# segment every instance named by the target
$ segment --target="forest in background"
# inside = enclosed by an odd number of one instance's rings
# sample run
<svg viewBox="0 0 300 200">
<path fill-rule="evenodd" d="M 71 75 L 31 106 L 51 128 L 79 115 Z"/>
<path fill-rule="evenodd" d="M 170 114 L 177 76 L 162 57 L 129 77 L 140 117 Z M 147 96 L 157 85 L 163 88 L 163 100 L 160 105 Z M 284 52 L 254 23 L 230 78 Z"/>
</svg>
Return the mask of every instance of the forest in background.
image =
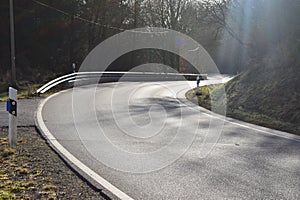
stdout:
<svg viewBox="0 0 300 200">
<path fill-rule="evenodd" d="M 14 0 L 17 81 L 25 80 L 30 82 L 39 83 L 45 82 L 45 79 L 52 78 L 72 71 L 71 63 L 76 63 L 78 67 L 90 51 L 101 42 L 109 37 L 126 30 L 141 27 L 160 27 L 172 29 L 188 35 L 200 43 L 211 54 L 221 73 L 236 74 L 254 68 L 258 65 L 265 67 L 264 63 L 269 59 L 267 68 L 276 63 L 269 62 L 284 62 L 285 56 L 290 59 L 290 54 L 295 55 L 299 52 L 299 37 L 300 3 L 296 0 L 263 0 L 259 1 L 249 0 L 38 0 Z M 10 43 L 9 20 L 9 1 L 3 0 L 0 4 L 0 82 L 6 85 L 10 78 Z M 110 69 L 126 71 L 140 64 L 152 61 L 161 62 L 178 70 L 178 62 L 173 62 L 176 56 L 166 52 L 156 52 L 152 55 L 142 50 L 121 57 Z M 285 48 L 284 54 L 277 55 L 281 48 Z M 288 68 L 283 63 L 282 68 Z"/>
</svg>

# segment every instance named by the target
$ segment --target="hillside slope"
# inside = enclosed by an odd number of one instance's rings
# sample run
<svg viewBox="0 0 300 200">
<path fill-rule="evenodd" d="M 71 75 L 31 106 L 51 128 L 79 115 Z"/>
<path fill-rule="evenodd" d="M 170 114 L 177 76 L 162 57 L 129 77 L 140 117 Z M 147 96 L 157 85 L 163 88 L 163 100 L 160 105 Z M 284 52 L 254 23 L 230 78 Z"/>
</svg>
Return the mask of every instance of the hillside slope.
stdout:
<svg viewBox="0 0 300 200">
<path fill-rule="evenodd" d="M 293 48 L 286 45 L 281 45 L 270 53 L 262 62 L 246 72 L 245 72 L 231 81 L 226 86 L 226 90 L 228 101 L 227 101 L 229 109 L 243 109 L 247 111 L 256 112 L 273 118 L 281 121 L 300 125 L 300 67 L 299 48 L 295 47 Z"/>
<path fill-rule="evenodd" d="M 299 44 L 283 43 L 273 50 L 258 64 L 226 84 L 227 101 L 228 109 L 228 114 L 235 116 L 234 111 L 240 110 L 244 112 L 260 115 L 266 118 L 270 118 L 266 124 L 263 120 L 257 122 L 261 125 L 269 126 L 268 123 L 272 123 L 276 127 L 280 129 L 300 133 L 300 71 Z M 286 127 L 292 127 L 292 130 Z"/>
<path fill-rule="evenodd" d="M 262 61 L 256 61 L 256 65 L 249 66 L 247 71 L 243 72 L 227 83 L 225 85 L 227 104 L 227 116 L 231 117 L 252 123 L 293 133 L 300 135 L 300 70 L 299 45 L 291 44 L 286 42 L 274 48 Z M 194 91 L 188 92 L 186 96 L 193 101 L 204 107 L 210 109 L 210 97 L 216 97 L 218 103 L 224 104 L 224 96 L 218 95 L 220 86 L 202 87 L 202 95 L 197 98 L 193 95 Z"/>
</svg>

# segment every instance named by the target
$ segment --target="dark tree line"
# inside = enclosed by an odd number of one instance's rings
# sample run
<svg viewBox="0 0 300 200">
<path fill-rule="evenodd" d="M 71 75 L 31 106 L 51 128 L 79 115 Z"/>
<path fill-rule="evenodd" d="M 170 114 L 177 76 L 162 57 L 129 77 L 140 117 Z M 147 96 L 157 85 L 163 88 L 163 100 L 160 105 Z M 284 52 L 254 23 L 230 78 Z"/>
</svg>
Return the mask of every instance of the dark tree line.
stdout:
<svg viewBox="0 0 300 200">
<path fill-rule="evenodd" d="M 24 79 L 36 82 L 42 82 L 45 77 L 67 73 L 71 71 L 71 63 L 76 63 L 78 67 L 91 49 L 110 36 L 128 29 L 149 26 L 168 28 L 187 34 L 204 46 L 215 60 L 221 72 L 235 73 L 262 59 L 278 46 L 284 43 L 299 44 L 299 12 L 300 8 L 298 0 L 267 0 L 261 1 L 243 0 L 103 0 L 14 0 L 17 74 L 18 80 Z M 179 61 L 176 56 L 167 52 L 151 50 L 141 50 L 122 57 L 109 68 L 113 70 L 121 66 L 126 70 L 142 63 L 151 62 L 162 62 L 178 70 Z M 9 78 L 10 61 L 9 12 L 9 5 L 8 0 L 1 0 L 0 5 L 0 82 L 7 82 Z"/>
</svg>

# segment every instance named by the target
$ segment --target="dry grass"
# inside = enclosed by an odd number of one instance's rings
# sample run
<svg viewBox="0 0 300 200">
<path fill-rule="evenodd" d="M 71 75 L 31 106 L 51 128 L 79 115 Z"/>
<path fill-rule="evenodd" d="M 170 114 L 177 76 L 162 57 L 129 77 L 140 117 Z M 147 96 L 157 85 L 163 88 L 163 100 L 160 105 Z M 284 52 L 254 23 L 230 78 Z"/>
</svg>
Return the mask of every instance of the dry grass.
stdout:
<svg viewBox="0 0 300 200">
<path fill-rule="evenodd" d="M 7 142 L 7 129 L 1 128 L 0 129 L 0 199 L 81 199 L 103 199 L 100 192 L 96 191 L 89 186 L 75 174 L 65 164 L 48 146 L 44 140 L 39 136 L 33 128 L 23 128 L 19 129 L 18 140 L 18 144 L 16 149 L 9 148 Z"/>
</svg>

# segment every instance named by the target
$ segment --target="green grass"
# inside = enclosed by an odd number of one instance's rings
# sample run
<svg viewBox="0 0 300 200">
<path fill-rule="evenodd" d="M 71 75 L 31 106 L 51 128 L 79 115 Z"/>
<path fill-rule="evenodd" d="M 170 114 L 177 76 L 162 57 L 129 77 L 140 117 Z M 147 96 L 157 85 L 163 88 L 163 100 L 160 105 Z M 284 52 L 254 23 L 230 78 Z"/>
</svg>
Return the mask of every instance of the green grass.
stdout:
<svg viewBox="0 0 300 200">
<path fill-rule="evenodd" d="M 245 109 L 242 105 L 236 106 L 231 106 L 235 104 L 227 102 L 223 100 L 215 101 L 214 102 L 220 105 L 215 106 L 227 106 L 226 116 L 250 123 L 274 129 L 285 131 L 299 135 L 300 129 L 296 124 L 291 123 L 277 119 L 275 117 L 262 114 L 252 110 Z M 196 93 L 196 89 L 189 90 L 186 94 L 186 98 L 196 104 L 209 110 L 211 110 L 211 97 L 213 96 L 216 98 L 225 98 L 221 94 L 220 89 L 226 87 L 228 83 L 224 84 L 219 84 L 207 86 L 200 87 L 201 95 L 197 96 Z M 229 96 L 229 101 L 239 94 L 235 93 L 231 93 Z"/>
<path fill-rule="evenodd" d="M 18 99 L 25 99 L 34 97 L 36 91 L 40 86 L 41 88 L 41 84 L 33 84 L 25 82 L 21 82 L 19 85 L 17 96 Z M 64 86 L 59 86 L 57 87 L 52 89 L 46 93 L 39 95 L 41 97 L 46 97 L 64 88 Z M 8 97 L 8 88 L 7 86 L 7 91 L 1 92 L 0 93 L 0 102 L 7 101 Z"/>
<path fill-rule="evenodd" d="M 213 85 L 205 86 L 200 87 L 200 94 L 202 95 L 196 95 L 196 88 L 193 89 L 187 92 L 186 95 L 187 99 L 188 99 L 194 103 L 200 105 L 200 106 L 205 108 L 211 110 L 212 103 L 212 99 L 216 108 L 226 106 L 226 102 L 221 100 L 223 99 L 221 98 L 224 94 L 225 93 L 224 90 L 225 84 L 217 84 Z"/>
<path fill-rule="evenodd" d="M 17 98 L 20 99 L 28 98 L 33 97 L 33 96 L 35 92 L 40 86 L 40 84 L 32 84 L 24 82 L 25 83 L 21 83 L 18 89 Z M 7 91 L 1 92 L 0 95 L 0 102 L 2 101 L 6 101 L 8 98 L 8 88 L 7 86 Z"/>
</svg>

